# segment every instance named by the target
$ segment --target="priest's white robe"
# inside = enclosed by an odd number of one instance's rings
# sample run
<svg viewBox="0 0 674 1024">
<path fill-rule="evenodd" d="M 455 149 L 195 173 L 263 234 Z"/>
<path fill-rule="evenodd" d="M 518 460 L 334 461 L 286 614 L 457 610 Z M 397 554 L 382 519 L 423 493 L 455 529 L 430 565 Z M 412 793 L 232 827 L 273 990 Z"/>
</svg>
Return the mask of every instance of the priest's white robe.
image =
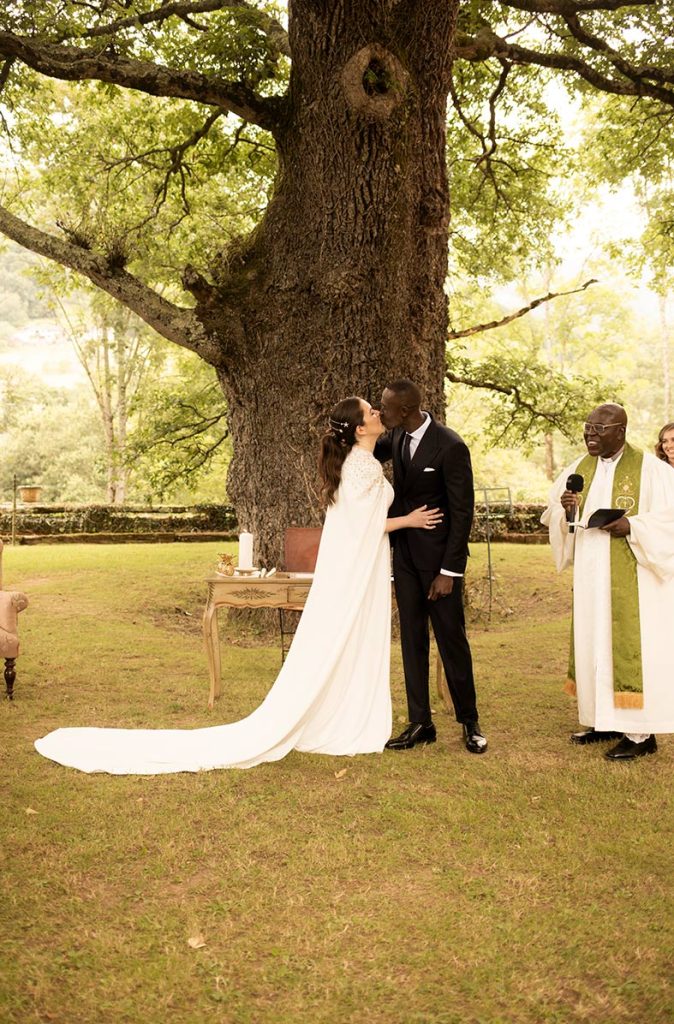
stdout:
<svg viewBox="0 0 674 1024">
<path fill-rule="evenodd" d="M 644 700 L 642 709 L 614 707 L 610 571 L 610 544 L 619 542 L 600 529 L 577 529 L 570 534 L 560 499 L 570 473 L 576 472 L 580 458 L 563 470 L 550 491 L 549 504 L 540 521 L 548 526 L 552 550 L 558 572 L 570 565 L 574 567 L 573 607 L 575 671 L 579 718 L 581 725 L 603 731 L 642 734 L 674 732 L 674 637 L 672 633 L 674 618 L 674 470 L 664 462 L 646 453 L 643 460 L 638 514 L 629 516 L 631 531 L 627 539 L 636 559 L 640 618 Z M 612 507 L 613 478 L 619 461 L 599 459 L 594 478 L 584 501 L 581 527 L 596 509 Z"/>
</svg>

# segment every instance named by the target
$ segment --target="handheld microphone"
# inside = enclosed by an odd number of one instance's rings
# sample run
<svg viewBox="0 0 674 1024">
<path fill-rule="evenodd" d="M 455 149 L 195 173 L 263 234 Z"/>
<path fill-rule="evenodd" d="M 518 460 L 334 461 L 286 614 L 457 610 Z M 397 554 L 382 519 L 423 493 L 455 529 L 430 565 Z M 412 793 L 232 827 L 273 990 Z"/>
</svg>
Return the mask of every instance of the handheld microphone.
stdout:
<svg viewBox="0 0 674 1024">
<path fill-rule="evenodd" d="M 573 492 L 575 494 L 582 492 L 584 487 L 584 479 L 582 475 L 573 473 L 569 475 L 566 484 L 566 490 Z M 569 525 L 569 533 L 575 533 L 575 509 L 566 509 L 566 518 Z"/>
</svg>

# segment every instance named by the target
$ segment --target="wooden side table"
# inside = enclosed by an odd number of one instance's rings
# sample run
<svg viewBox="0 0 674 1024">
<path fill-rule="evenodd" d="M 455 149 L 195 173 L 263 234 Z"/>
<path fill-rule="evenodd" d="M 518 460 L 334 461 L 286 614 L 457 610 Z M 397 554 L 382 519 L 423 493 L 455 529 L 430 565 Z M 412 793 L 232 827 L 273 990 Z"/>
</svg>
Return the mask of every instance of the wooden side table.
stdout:
<svg viewBox="0 0 674 1024">
<path fill-rule="evenodd" d="M 302 611 L 313 580 L 313 574 L 285 572 L 278 572 L 269 578 L 231 576 L 211 576 L 207 578 L 208 595 L 203 617 L 203 634 L 209 673 L 210 686 L 208 706 L 212 710 L 216 698 L 221 695 L 221 666 L 217 611 L 221 607 L 260 608 L 278 608 L 286 610 Z M 436 684 L 438 695 L 451 715 L 454 711 L 439 653 L 436 653 Z"/>
<path fill-rule="evenodd" d="M 209 709 L 213 708 L 215 699 L 221 695 L 221 665 L 217 615 L 218 607 L 258 608 L 272 608 L 299 611 L 303 609 L 313 578 L 313 574 L 285 572 L 277 572 L 271 577 L 213 576 L 207 577 L 208 595 L 203 618 L 203 633 L 210 678 Z"/>
</svg>

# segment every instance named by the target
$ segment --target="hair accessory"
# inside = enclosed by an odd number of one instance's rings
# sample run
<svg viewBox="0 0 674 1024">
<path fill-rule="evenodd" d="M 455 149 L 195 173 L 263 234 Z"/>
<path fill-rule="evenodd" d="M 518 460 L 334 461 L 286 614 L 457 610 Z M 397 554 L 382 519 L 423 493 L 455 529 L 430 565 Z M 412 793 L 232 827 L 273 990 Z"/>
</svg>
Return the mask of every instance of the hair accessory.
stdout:
<svg viewBox="0 0 674 1024">
<path fill-rule="evenodd" d="M 335 420 L 329 417 L 329 423 L 330 427 L 336 435 L 340 435 L 344 433 L 349 426 L 348 421 L 341 421 Z"/>
</svg>

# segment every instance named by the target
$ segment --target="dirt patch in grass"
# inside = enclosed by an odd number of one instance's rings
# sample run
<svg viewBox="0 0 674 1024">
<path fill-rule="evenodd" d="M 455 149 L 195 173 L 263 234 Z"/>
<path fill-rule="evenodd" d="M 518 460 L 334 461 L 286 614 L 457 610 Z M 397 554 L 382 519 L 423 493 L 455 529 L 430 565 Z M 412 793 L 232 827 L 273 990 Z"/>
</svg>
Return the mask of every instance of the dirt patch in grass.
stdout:
<svg viewBox="0 0 674 1024">
<path fill-rule="evenodd" d="M 151 621 L 157 628 L 188 635 L 200 635 L 202 631 L 202 613 L 197 613 L 178 606 L 151 611 Z"/>
</svg>

